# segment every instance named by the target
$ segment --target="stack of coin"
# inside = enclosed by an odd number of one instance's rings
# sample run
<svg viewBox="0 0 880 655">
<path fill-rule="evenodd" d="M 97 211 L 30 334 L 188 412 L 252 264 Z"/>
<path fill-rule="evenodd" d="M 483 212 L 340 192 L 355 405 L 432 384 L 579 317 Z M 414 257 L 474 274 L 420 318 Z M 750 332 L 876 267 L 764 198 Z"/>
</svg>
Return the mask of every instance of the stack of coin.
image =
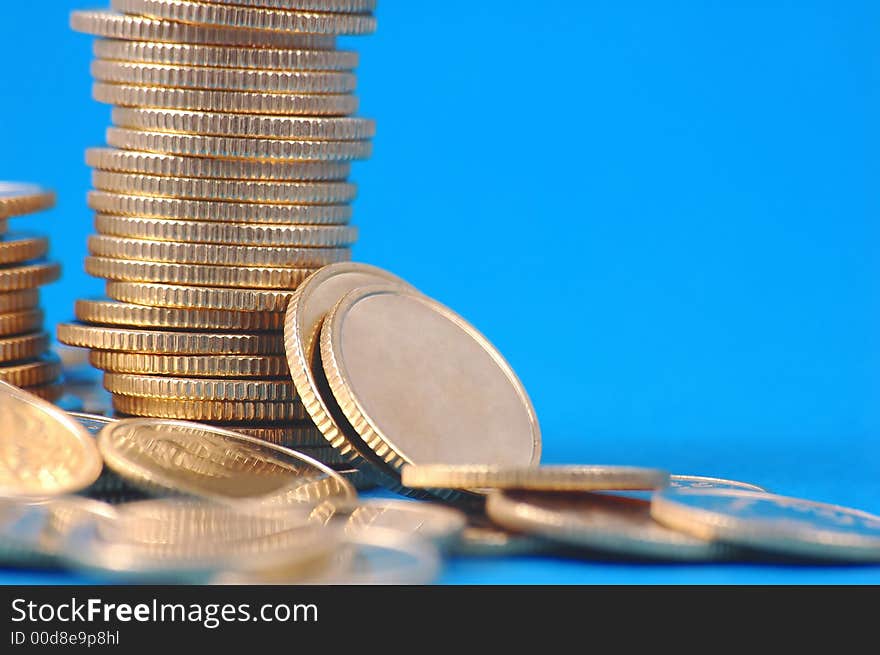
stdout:
<svg viewBox="0 0 880 655">
<path fill-rule="evenodd" d="M 74 12 L 73 29 L 102 37 L 94 44 L 94 98 L 114 106 L 106 147 L 90 149 L 85 158 L 94 171 L 88 204 L 97 214 L 85 266 L 88 273 L 106 280 L 107 299 L 77 301 L 75 322 L 59 326 L 58 337 L 65 344 L 89 348 L 91 364 L 105 372 L 104 382 L 118 414 L 203 421 L 232 428 L 298 449 L 329 464 L 344 464 L 309 420 L 290 378 L 282 338 L 283 314 L 292 292 L 314 269 L 348 259 L 358 232 L 350 224 L 355 186 L 347 181 L 352 161 L 370 156 L 374 122 L 351 116 L 358 109 L 354 91 L 357 53 L 336 49 L 336 35 L 369 33 L 375 29 L 374 0 L 229 0 L 193 3 L 161 0 L 112 0 L 117 13 L 101 11 Z"/>
<path fill-rule="evenodd" d="M 60 275 L 60 264 L 45 260 L 49 247 L 47 237 L 8 231 L 8 219 L 49 209 L 55 204 L 54 193 L 32 185 L 0 182 L 0 380 L 29 390 L 50 401 L 56 401 L 63 395 L 59 382 L 61 367 L 58 357 L 49 351 L 50 337 L 43 329 L 44 314 L 39 307 L 39 287 L 57 280 Z"/>
</svg>

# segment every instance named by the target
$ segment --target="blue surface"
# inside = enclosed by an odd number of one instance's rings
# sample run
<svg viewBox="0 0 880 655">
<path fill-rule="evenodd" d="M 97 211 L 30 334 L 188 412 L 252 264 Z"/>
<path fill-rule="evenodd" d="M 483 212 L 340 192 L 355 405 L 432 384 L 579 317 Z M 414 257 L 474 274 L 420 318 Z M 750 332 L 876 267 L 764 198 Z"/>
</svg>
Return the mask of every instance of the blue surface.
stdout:
<svg viewBox="0 0 880 655">
<path fill-rule="evenodd" d="M 678 472 L 736 477 L 791 494 L 851 505 L 880 513 L 880 286 L 877 223 L 878 135 L 878 4 L 867 1 L 653 2 L 502 1 L 425 3 L 383 0 L 378 35 L 351 41 L 362 53 L 360 88 L 363 114 L 379 119 L 375 158 L 355 170 L 361 189 L 355 217 L 363 232 L 356 258 L 387 267 L 457 309 L 493 339 L 519 372 L 543 421 L 547 462 L 647 463 Z M 69 32 L 66 14 L 82 0 L 55 0 L 36 11 L 29 3 L 7 3 L 0 29 L 3 140 L 0 177 L 40 181 L 59 190 L 60 206 L 49 218 L 28 219 L 27 226 L 52 230 L 54 254 L 66 263 L 65 280 L 46 291 L 50 321 L 68 319 L 76 296 L 101 293 L 101 284 L 80 271 L 92 219 L 83 199 L 90 182 L 82 151 L 102 142 L 110 110 L 90 101 L 90 38 Z M 445 582 L 690 582 L 880 582 L 879 568 L 666 567 L 517 559 L 512 561 L 452 561 Z M 9 573 L 0 582 L 68 581 Z"/>
</svg>

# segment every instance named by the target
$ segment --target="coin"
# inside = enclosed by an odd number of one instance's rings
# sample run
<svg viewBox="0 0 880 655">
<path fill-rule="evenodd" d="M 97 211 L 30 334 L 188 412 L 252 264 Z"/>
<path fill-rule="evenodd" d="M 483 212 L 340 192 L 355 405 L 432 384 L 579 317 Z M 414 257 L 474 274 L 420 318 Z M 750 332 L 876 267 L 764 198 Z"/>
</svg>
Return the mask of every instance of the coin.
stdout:
<svg viewBox="0 0 880 655">
<path fill-rule="evenodd" d="M 341 508 L 353 505 L 357 496 L 354 488 L 333 470 L 292 450 L 233 432 L 198 424 L 150 419 L 128 419 L 113 424 L 102 430 L 98 437 L 98 447 L 108 466 L 132 483 L 147 489 L 188 495 L 214 501 L 245 502 L 311 511 L 316 506 L 328 501 L 332 507 Z"/>
<path fill-rule="evenodd" d="M 225 224 L 231 222 L 254 224 L 267 223 L 282 223 L 287 225 L 306 224 L 313 226 L 345 224 L 351 219 L 352 211 L 350 205 L 270 205 L 257 203 L 211 202 L 204 200 L 184 200 L 180 198 L 151 198 L 96 191 L 90 191 L 88 195 L 89 207 L 105 214 L 99 214 L 95 221 L 96 226 L 109 222 L 108 214 L 119 214 L 132 218 L 151 218 L 155 220 L 186 220 Z M 161 235 L 162 228 L 153 228 Z"/>
<path fill-rule="evenodd" d="M 65 396 L 65 385 L 58 383 L 47 384 L 25 387 L 22 388 L 23 391 L 47 402 L 56 405 L 65 410 L 80 408 L 77 399 L 70 396 Z"/>
<path fill-rule="evenodd" d="M 344 162 L 268 162 L 237 160 L 227 160 L 177 156 L 103 148 L 93 148 L 86 151 L 86 163 L 93 168 L 172 177 L 185 177 L 244 180 L 305 180 L 326 181 L 343 180 L 349 176 L 352 164 Z"/>
<path fill-rule="evenodd" d="M 112 393 L 129 396 L 186 400 L 191 399 L 227 401 L 257 401 L 280 402 L 296 400 L 296 393 L 291 382 L 283 380 L 245 380 L 171 377 L 127 374 L 121 373 L 106 373 L 104 377 L 104 387 Z"/>
<path fill-rule="evenodd" d="M 337 225 L 267 225 L 244 223 L 215 223 L 190 220 L 182 221 L 145 218 L 112 216 L 100 214 L 95 218 L 95 227 L 102 235 L 153 240 L 243 246 L 285 246 L 327 248 L 349 246 L 357 240 L 357 228 Z"/>
<path fill-rule="evenodd" d="M 4 268 L 0 268 L 0 287 L 5 291 L 13 291 L 33 288 L 51 283 L 60 277 L 61 269 L 60 265 L 53 262 L 40 261 L 32 263 L 17 265 Z"/>
<path fill-rule="evenodd" d="M 325 12 L 340 13 L 368 13 L 374 11 L 377 4 L 375 0 L 214 0 L 216 4 L 244 7 Z"/>
<path fill-rule="evenodd" d="M 136 63 L 97 59 L 92 62 L 90 70 L 95 79 L 105 83 L 122 84 L 145 87 L 183 88 L 209 90 L 286 93 L 313 94 L 346 94 L 355 90 L 356 78 L 352 73 L 333 71 L 291 71 L 226 68 Z M 114 124 L 136 128 L 137 124 L 126 124 L 114 119 Z"/>
<path fill-rule="evenodd" d="M 282 422 L 305 419 L 305 411 L 299 402 L 292 403 L 272 402 L 183 400 L 113 395 L 113 405 L 115 410 L 124 414 L 136 416 L 201 421 L 224 422 L 240 422 L 251 421 Z"/>
<path fill-rule="evenodd" d="M 493 491 L 487 498 L 486 510 L 491 520 L 506 528 L 525 532 L 571 546 L 587 548 L 623 556 L 682 561 L 709 561 L 729 558 L 732 554 L 729 547 L 718 542 L 697 538 L 665 527 L 651 519 L 650 502 L 633 498 L 587 493 L 561 493 L 526 491 Z"/>
<path fill-rule="evenodd" d="M 46 497 L 71 493 L 89 486 L 101 472 L 102 460 L 92 438 L 79 424 L 60 410 L 14 386 L 0 381 L 0 495 L 13 498 Z"/>
<path fill-rule="evenodd" d="M 10 336 L 38 330 L 42 325 L 44 318 L 43 310 L 35 309 L 28 309 L 19 311 L 6 313 L 0 313 L 0 336 Z"/>
<path fill-rule="evenodd" d="M 59 341 L 67 345 L 98 350 L 105 350 L 173 354 L 269 354 L 284 353 L 280 337 L 273 333 L 259 333 L 247 334 L 200 332 L 178 332 L 88 325 L 74 322 L 58 324 L 57 334 Z M 47 343 L 48 335 L 43 334 L 43 343 Z"/>
<path fill-rule="evenodd" d="M 96 350 L 89 353 L 90 362 L 93 366 L 104 371 L 145 375 L 175 375 L 191 377 L 221 377 L 244 378 L 258 377 L 265 378 L 287 376 L 289 371 L 285 356 L 209 355 L 172 355 L 100 351 Z"/>
<path fill-rule="evenodd" d="M 0 220 L 50 209 L 55 203 L 55 193 L 34 185 L 6 182 L 0 182 Z"/>
<path fill-rule="evenodd" d="M 238 307 L 245 311 L 268 312 L 277 312 L 284 311 L 293 292 L 258 289 L 241 289 L 185 286 L 130 282 L 119 282 L 111 281 L 106 284 L 106 294 L 117 300 L 163 307 L 218 309 L 229 307 Z M 227 353 L 231 354 L 252 354 L 250 353 Z M 254 354 L 275 354 L 263 352 Z"/>
<path fill-rule="evenodd" d="M 355 69 L 358 64 L 358 54 L 352 51 L 260 48 L 199 45 L 101 39 L 95 41 L 93 48 L 94 56 L 99 59 L 159 64 L 227 68 L 248 68 L 262 70 L 303 70 L 326 71 Z"/>
<path fill-rule="evenodd" d="M 118 148 L 174 155 L 253 160 L 304 161 L 348 161 L 368 158 L 372 153 L 372 141 L 314 141 L 196 135 L 165 132 L 151 132 L 110 126 L 105 134 L 108 145 Z"/>
<path fill-rule="evenodd" d="M 44 332 L 36 332 L 12 337 L 0 338 L 0 363 L 12 362 L 16 362 L 33 359 L 45 353 L 49 347 L 49 335 Z"/>
<path fill-rule="evenodd" d="M 213 28 L 172 21 L 160 20 L 143 16 L 128 15 L 106 11 L 73 11 L 70 22 L 73 30 L 107 38 L 140 41 L 153 41 L 186 44 L 209 44 L 266 48 L 334 49 L 336 42 L 333 36 L 244 29 Z"/>
<path fill-rule="evenodd" d="M 487 519 L 480 517 L 469 517 L 468 523 L 451 549 L 454 553 L 461 556 L 476 557 L 504 557 L 540 554 L 550 550 L 550 542 L 525 533 L 507 530 L 493 524 Z"/>
<path fill-rule="evenodd" d="M 393 284 L 352 290 L 327 314 L 321 332 L 321 358 L 329 387 L 345 418 L 369 450 L 386 465 L 389 472 L 398 476 L 403 464 L 433 463 L 456 464 L 488 464 L 504 467 L 534 466 L 540 459 L 541 442 L 540 429 L 529 398 L 514 372 L 489 342 L 479 332 L 446 307 L 426 297 Z M 453 497 L 456 491 L 439 490 L 436 495 Z"/>
<path fill-rule="evenodd" d="M 669 487 L 674 490 L 725 489 L 736 489 L 748 491 L 763 492 L 767 492 L 763 488 L 753 484 L 725 479 L 700 476 L 684 475 L 669 475 Z"/>
<path fill-rule="evenodd" d="M 11 292 L 0 292 L 0 312 L 6 313 L 23 311 L 33 309 L 37 307 L 39 303 L 39 292 L 35 289 L 24 290 Z"/>
<path fill-rule="evenodd" d="M 360 502 L 351 512 L 344 527 L 348 534 L 377 528 L 394 530 L 402 533 L 415 535 L 432 542 L 439 548 L 446 548 L 455 540 L 465 527 L 467 521 L 465 515 L 458 510 L 433 503 L 399 500 L 374 499 Z"/>
<path fill-rule="evenodd" d="M 214 201 L 233 201 L 248 204 L 338 204 L 354 201 L 356 194 L 356 185 L 342 182 L 282 182 L 217 180 L 193 178 L 165 177 L 103 171 L 94 171 L 92 175 L 93 186 L 99 190 L 126 194 Z"/>
<path fill-rule="evenodd" d="M 617 466 L 551 466 L 508 468 L 492 466 L 407 465 L 402 468 L 402 484 L 407 487 L 422 488 L 478 489 L 526 489 L 540 491 L 583 491 L 657 489 L 668 484 L 669 476 L 666 472 L 648 468 Z"/>
<path fill-rule="evenodd" d="M 237 424 L 233 423 L 217 424 L 219 427 L 286 447 L 297 449 L 304 447 L 315 447 L 327 444 L 323 436 L 309 420 L 299 424 L 290 424 L 283 426 L 255 426 L 251 424 Z"/>
<path fill-rule="evenodd" d="M 30 260 L 40 258 L 46 255 L 48 251 L 48 239 L 40 237 L 18 234 L 8 234 L 0 238 L 0 265 L 17 264 Z"/>
<path fill-rule="evenodd" d="M 54 354 L 48 353 L 35 360 L 17 364 L 0 367 L 0 381 L 19 387 L 30 387 L 43 385 L 56 381 L 61 375 L 61 362 Z"/>
<path fill-rule="evenodd" d="M 408 283 L 381 269 L 359 263 L 342 263 L 328 266 L 318 271 L 304 281 L 293 294 L 288 305 L 284 327 L 286 352 L 293 381 L 298 393 L 310 416 L 326 438 L 328 443 L 350 459 L 354 465 L 363 466 L 365 461 L 351 443 L 360 438 L 355 434 L 344 431 L 331 414 L 332 407 L 327 403 L 335 404 L 331 394 L 322 391 L 318 386 L 318 379 L 323 379 L 323 371 L 312 364 L 317 353 L 321 326 L 325 315 L 348 292 L 359 287 L 377 283 L 395 283 L 409 289 Z M 383 478 L 383 482 L 397 483 L 392 477 L 387 480 Z"/>
<path fill-rule="evenodd" d="M 84 259 L 85 271 L 91 275 L 108 280 L 178 284 L 198 286 L 256 289 L 293 289 L 315 269 L 232 266 L 215 266 L 126 260 L 104 258 L 89 256 Z"/>
<path fill-rule="evenodd" d="M 651 515 L 665 525 L 702 539 L 714 539 L 739 546 L 799 557 L 847 561 L 880 561 L 880 517 L 866 512 L 824 503 L 757 492 L 732 489 L 668 490 L 655 494 L 651 504 Z"/>
<path fill-rule="evenodd" d="M 260 115 L 173 110 L 145 109 L 116 107 L 112 111 L 112 122 L 119 127 L 149 131 L 250 138 L 264 138 L 313 141 L 358 141 L 372 138 L 375 134 L 375 121 L 354 117 L 312 117 Z"/>
<path fill-rule="evenodd" d="M 198 330 L 261 331 L 277 331 L 283 327 L 283 313 L 275 312 L 250 312 L 231 310 L 212 310 L 154 307 L 117 302 L 112 300 L 76 300 L 75 315 L 77 320 L 87 323 L 120 326 Z"/>
<path fill-rule="evenodd" d="M 238 7 L 190 2 L 182 0 L 111 0 L 112 9 L 122 12 L 156 17 L 190 24 L 297 33 L 338 35 L 345 34 L 368 34 L 376 30 L 376 19 L 370 15 L 296 11 Z"/>
<path fill-rule="evenodd" d="M 88 240 L 89 252 L 94 255 L 108 258 L 186 264 L 208 264 L 226 266 L 258 266 L 312 268 L 349 260 L 351 251 L 347 248 L 313 248 L 254 246 L 235 246 L 135 239 L 103 236 L 90 236 Z"/>
</svg>

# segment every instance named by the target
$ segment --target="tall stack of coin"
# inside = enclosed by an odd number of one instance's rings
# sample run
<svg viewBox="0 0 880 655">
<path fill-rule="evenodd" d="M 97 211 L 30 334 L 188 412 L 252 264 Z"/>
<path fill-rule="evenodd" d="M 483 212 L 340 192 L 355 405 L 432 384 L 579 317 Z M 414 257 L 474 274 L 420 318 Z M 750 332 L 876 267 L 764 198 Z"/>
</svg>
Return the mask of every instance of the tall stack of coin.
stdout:
<svg viewBox="0 0 880 655">
<path fill-rule="evenodd" d="M 60 264 L 45 260 L 49 247 L 47 237 L 8 231 L 8 219 L 49 209 L 54 205 L 55 197 L 52 192 L 32 185 L 0 182 L 0 380 L 28 390 L 50 401 L 56 401 L 63 394 L 59 382 L 61 367 L 59 359 L 49 351 L 50 338 L 43 328 L 44 315 L 39 306 L 39 287 L 57 280 L 60 275 Z"/>
<path fill-rule="evenodd" d="M 88 273 L 106 280 L 107 299 L 77 301 L 74 322 L 58 326 L 62 343 L 91 349 L 90 362 L 105 372 L 104 383 L 119 414 L 195 420 L 221 425 L 296 448 L 332 464 L 343 464 L 310 421 L 291 381 L 283 344 L 283 313 L 293 291 L 314 269 L 347 259 L 358 232 L 350 223 L 355 186 L 347 181 L 352 161 L 370 156 L 374 122 L 354 116 L 356 53 L 336 49 L 336 35 L 372 33 L 374 0 L 234 0 L 189 2 L 174 0 L 112 0 L 113 11 L 74 12 L 73 29 L 102 37 L 94 44 L 94 98 L 114 106 L 106 147 L 90 149 L 85 157 L 94 170 L 88 204 L 97 214 L 85 266 Z"/>
</svg>

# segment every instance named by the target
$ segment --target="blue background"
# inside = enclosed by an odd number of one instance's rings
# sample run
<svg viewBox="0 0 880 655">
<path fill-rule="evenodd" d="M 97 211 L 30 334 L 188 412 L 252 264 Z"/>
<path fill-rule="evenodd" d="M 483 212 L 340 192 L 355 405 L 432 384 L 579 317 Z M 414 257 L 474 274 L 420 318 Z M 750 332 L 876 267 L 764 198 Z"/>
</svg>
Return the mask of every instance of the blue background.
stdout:
<svg viewBox="0 0 880 655">
<path fill-rule="evenodd" d="M 522 376 L 543 422 L 546 461 L 652 464 L 677 472 L 735 477 L 783 492 L 880 511 L 880 285 L 877 224 L 878 128 L 878 4 L 829 0 L 542 2 L 449 0 L 442 3 L 383 0 L 378 35 L 349 42 L 363 54 L 359 77 L 362 112 L 380 123 L 374 159 L 355 168 L 361 188 L 355 218 L 363 233 L 355 258 L 389 268 L 460 311 L 494 340 Z M 90 38 L 68 30 L 68 13 L 83 0 L 54 0 L 35 9 L 30 3 L 6 3 L 1 28 L 0 178 L 38 181 L 58 189 L 60 206 L 50 215 L 21 222 L 52 233 L 54 255 L 65 263 L 65 278 L 44 293 L 51 323 L 71 317 L 74 297 L 102 293 L 102 284 L 81 272 L 91 217 L 83 199 L 90 182 L 82 152 L 102 142 L 110 110 L 90 100 Z M 878 568 L 681 567 L 578 563 L 540 559 L 505 561 L 454 560 L 443 580 L 449 582 L 880 582 Z M 62 580 L 9 573 L 5 581 Z"/>
</svg>

